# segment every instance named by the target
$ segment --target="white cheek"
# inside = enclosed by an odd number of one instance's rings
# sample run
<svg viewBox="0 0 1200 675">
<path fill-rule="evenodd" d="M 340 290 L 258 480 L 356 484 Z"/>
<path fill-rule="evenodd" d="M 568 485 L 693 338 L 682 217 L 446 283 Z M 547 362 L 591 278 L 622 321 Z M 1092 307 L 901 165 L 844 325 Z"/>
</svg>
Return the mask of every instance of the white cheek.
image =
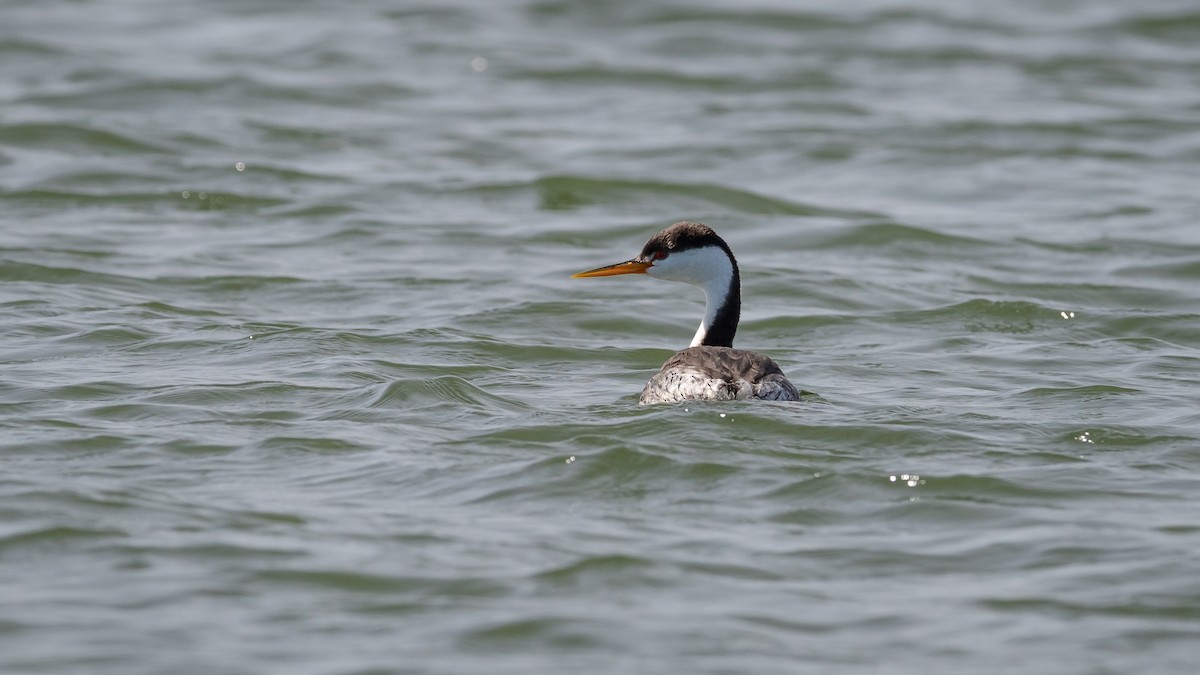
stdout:
<svg viewBox="0 0 1200 675">
<path fill-rule="evenodd" d="M 663 260 L 657 261 L 647 270 L 647 274 L 658 278 L 705 286 L 712 278 L 725 276 L 730 263 L 722 250 L 714 248 L 690 250 L 672 254 Z"/>
<path fill-rule="evenodd" d="M 657 261 L 647 270 L 647 274 L 654 277 L 666 280 L 681 281 L 686 281 L 681 274 L 682 270 L 680 265 L 672 258 L 668 257 L 667 259 Z"/>
<path fill-rule="evenodd" d="M 668 280 L 678 280 L 679 265 L 675 257 L 670 257 L 654 261 L 653 265 L 647 271 L 648 274 L 655 277 Z"/>
</svg>

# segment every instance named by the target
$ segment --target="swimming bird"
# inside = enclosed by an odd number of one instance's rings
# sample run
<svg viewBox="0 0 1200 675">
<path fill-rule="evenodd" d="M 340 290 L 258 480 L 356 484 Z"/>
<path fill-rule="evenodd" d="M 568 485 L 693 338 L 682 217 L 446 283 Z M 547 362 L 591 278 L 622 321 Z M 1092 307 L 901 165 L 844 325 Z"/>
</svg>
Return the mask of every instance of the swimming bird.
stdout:
<svg viewBox="0 0 1200 675">
<path fill-rule="evenodd" d="M 641 405 L 692 400 L 732 400 L 736 399 L 799 400 L 799 393 L 774 360 L 760 353 L 732 348 L 740 316 L 741 300 L 739 267 L 727 243 L 708 226 L 693 222 L 678 222 L 657 233 L 648 240 L 638 256 L 630 260 L 578 273 L 572 278 L 583 278 L 642 273 L 656 278 L 687 283 L 702 288 L 706 299 L 705 315 L 689 347 L 673 355 L 644 387 L 639 400 Z"/>
</svg>

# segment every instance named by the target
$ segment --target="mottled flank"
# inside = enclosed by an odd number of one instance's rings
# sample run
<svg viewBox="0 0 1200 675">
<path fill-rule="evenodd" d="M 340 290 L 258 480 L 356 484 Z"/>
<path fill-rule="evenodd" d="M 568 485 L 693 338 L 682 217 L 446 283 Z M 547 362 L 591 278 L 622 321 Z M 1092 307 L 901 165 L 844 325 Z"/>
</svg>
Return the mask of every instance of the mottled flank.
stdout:
<svg viewBox="0 0 1200 675">
<path fill-rule="evenodd" d="M 648 381 L 639 400 L 640 404 L 670 403 L 691 400 L 737 400 L 752 399 L 794 401 L 799 399 L 799 392 L 786 377 L 775 361 L 759 353 L 723 347 L 700 346 L 686 349 L 677 353 L 663 365 L 659 372 Z"/>
</svg>

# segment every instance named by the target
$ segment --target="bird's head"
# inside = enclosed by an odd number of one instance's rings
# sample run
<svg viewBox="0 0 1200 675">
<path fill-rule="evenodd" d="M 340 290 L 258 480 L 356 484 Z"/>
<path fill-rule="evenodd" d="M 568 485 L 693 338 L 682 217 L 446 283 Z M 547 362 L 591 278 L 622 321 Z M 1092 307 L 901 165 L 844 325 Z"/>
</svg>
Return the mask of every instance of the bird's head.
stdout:
<svg viewBox="0 0 1200 675">
<path fill-rule="evenodd" d="M 630 274 L 646 274 L 653 277 L 707 287 L 718 281 L 726 283 L 736 274 L 736 262 L 726 243 L 709 226 L 692 222 L 679 222 L 657 233 L 648 240 L 638 256 L 630 260 L 578 273 L 572 278 L 584 278 Z"/>
</svg>

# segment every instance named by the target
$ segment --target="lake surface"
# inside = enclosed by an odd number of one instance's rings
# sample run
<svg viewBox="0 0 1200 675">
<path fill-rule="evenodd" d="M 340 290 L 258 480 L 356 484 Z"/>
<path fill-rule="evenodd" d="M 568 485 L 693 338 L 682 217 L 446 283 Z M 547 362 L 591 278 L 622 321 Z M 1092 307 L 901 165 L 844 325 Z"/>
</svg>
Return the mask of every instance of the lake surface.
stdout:
<svg viewBox="0 0 1200 675">
<path fill-rule="evenodd" d="M 0 12 L 0 671 L 6 673 L 1009 673 L 1192 673 L 1200 653 L 1200 11 L 1190 2 L 741 2 L 167 2 L 5 2 Z M 570 273 L 632 257 L 659 228 L 685 218 L 713 225 L 740 257 L 745 298 L 737 346 L 769 353 L 810 396 L 801 402 L 637 406 L 641 384 L 693 334 L 704 304 L 696 288 L 641 278 L 570 280 Z"/>
</svg>

